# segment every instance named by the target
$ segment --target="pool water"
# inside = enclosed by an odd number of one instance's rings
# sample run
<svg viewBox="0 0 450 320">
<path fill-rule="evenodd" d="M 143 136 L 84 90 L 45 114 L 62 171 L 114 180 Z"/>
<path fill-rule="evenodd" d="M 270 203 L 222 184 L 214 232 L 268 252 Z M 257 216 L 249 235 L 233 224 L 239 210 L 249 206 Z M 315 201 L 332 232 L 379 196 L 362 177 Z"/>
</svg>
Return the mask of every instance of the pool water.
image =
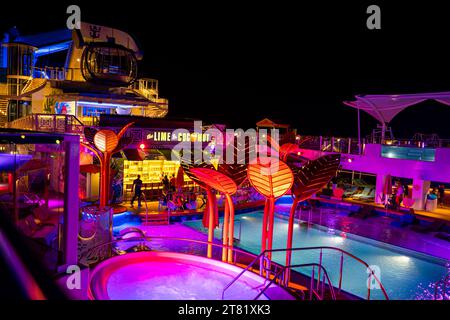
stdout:
<svg viewBox="0 0 450 320">
<path fill-rule="evenodd" d="M 410 251 L 368 239 L 347 234 L 337 231 L 295 224 L 294 229 L 293 247 L 304 247 L 325 246 L 338 247 L 356 256 L 365 261 L 375 269 L 379 270 L 379 277 L 387 292 L 390 299 L 398 299 L 407 300 L 414 299 L 419 293 L 419 285 L 424 287 L 439 280 L 446 274 L 447 270 L 442 260 L 438 260 L 431 257 L 416 254 Z M 238 215 L 235 219 L 240 220 L 235 226 L 235 237 L 238 237 L 239 228 L 238 223 L 241 223 L 241 233 L 238 247 L 256 254 L 260 253 L 263 211 L 257 211 L 252 213 Z M 344 257 L 344 267 L 342 283 L 343 290 L 361 297 L 367 297 L 367 279 L 368 275 L 364 266 L 349 257 Z M 324 251 L 323 258 L 323 264 L 327 271 L 334 286 L 338 285 L 339 277 L 340 253 L 331 251 Z M 273 249 L 278 249 L 286 248 L 288 222 L 275 217 L 273 239 Z M 292 264 L 317 263 L 319 259 L 319 251 L 292 252 Z M 183 224 L 206 233 L 200 221 L 188 221 Z M 284 265 L 285 261 L 285 252 L 273 253 L 273 260 Z M 382 292 L 374 286 L 371 292 L 371 299 L 384 299 Z M 311 275 L 311 269 L 299 269 L 298 271 L 307 275 Z M 221 239 L 221 230 L 215 229 L 215 238 Z"/>
</svg>

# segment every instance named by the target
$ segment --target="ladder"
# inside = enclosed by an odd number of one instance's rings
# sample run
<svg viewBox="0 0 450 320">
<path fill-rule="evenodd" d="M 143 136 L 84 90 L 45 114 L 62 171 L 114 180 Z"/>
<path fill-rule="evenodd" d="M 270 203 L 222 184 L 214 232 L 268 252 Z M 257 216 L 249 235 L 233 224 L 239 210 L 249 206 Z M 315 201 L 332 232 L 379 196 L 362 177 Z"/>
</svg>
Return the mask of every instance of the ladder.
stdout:
<svg viewBox="0 0 450 320">
<path fill-rule="evenodd" d="M 151 214 L 149 215 L 147 200 L 144 191 L 142 194 L 146 209 L 145 219 L 143 223 L 143 225 L 169 225 L 170 223 L 170 211 L 167 211 L 167 213 L 160 213 L 152 215 Z"/>
</svg>

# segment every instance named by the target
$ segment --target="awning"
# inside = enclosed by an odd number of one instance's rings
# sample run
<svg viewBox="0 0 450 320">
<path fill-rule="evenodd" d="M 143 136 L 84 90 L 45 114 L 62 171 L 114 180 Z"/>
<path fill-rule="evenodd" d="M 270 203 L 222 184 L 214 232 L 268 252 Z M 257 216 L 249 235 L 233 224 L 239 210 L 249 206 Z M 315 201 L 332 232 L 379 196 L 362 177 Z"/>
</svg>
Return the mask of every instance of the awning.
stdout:
<svg viewBox="0 0 450 320">
<path fill-rule="evenodd" d="M 427 100 L 434 100 L 446 105 L 450 105 L 450 92 L 441 92 L 439 93 L 402 94 L 398 95 L 359 95 L 355 96 L 356 100 L 354 101 L 344 101 L 344 104 L 349 106 L 366 112 L 383 124 L 384 123 L 388 123 L 400 112 L 409 107 Z"/>
<path fill-rule="evenodd" d="M 136 149 L 124 149 L 123 152 L 124 153 L 127 160 L 134 161 L 141 161 L 145 158 L 141 155 L 141 152 Z"/>
<path fill-rule="evenodd" d="M 84 165 L 80 165 L 80 173 L 99 173 L 100 171 L 100 166 L 98 165 L 91 164 L 88 164 Z"/>
</svg>

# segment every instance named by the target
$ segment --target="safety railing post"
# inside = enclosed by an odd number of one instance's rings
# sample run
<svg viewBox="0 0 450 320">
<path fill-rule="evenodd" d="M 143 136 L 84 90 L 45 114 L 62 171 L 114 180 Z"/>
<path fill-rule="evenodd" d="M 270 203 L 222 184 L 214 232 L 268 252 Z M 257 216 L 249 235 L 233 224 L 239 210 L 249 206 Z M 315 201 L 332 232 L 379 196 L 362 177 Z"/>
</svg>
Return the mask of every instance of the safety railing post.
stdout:
<svg viewBox="0 0 450 320">
<path fill-rule="evenodd" d="M 343 271 L 343 267 L 344 257 L 342 252 L 341 251 L 340 266 L 340 273 L 339 280 L 338 293 L 340 294 L 342 286 Z"/>
<path fill-rule="evenodd" d="M 319 288 L 320 280 L 321 276 L 322 260 L 323 255 L 323 251 L 324 250 L 320 249 L 319 261 L 318 276 L 317 291 Z"/>
</svg>

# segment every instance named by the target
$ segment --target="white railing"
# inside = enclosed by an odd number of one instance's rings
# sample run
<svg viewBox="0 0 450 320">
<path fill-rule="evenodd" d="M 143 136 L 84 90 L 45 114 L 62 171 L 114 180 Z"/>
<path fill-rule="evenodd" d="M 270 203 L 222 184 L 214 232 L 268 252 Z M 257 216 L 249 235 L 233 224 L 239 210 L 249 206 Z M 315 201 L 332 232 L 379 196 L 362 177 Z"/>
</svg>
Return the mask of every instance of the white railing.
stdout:
<svg viewBox="0 0 450 320">
<path fill-rule="evenodd" d="M 77 71 L 79 74 L 80 70 L 79 68 L 66 68 L 50 67 L 46 67 L 42 68 L 34 67 L 32 77 L 35 78 L 43 78 L 51 80 L 55 80 L 64 81 L 62 80 L 74 81 L 78 80 L 76 76 Z"/>
</svg>

